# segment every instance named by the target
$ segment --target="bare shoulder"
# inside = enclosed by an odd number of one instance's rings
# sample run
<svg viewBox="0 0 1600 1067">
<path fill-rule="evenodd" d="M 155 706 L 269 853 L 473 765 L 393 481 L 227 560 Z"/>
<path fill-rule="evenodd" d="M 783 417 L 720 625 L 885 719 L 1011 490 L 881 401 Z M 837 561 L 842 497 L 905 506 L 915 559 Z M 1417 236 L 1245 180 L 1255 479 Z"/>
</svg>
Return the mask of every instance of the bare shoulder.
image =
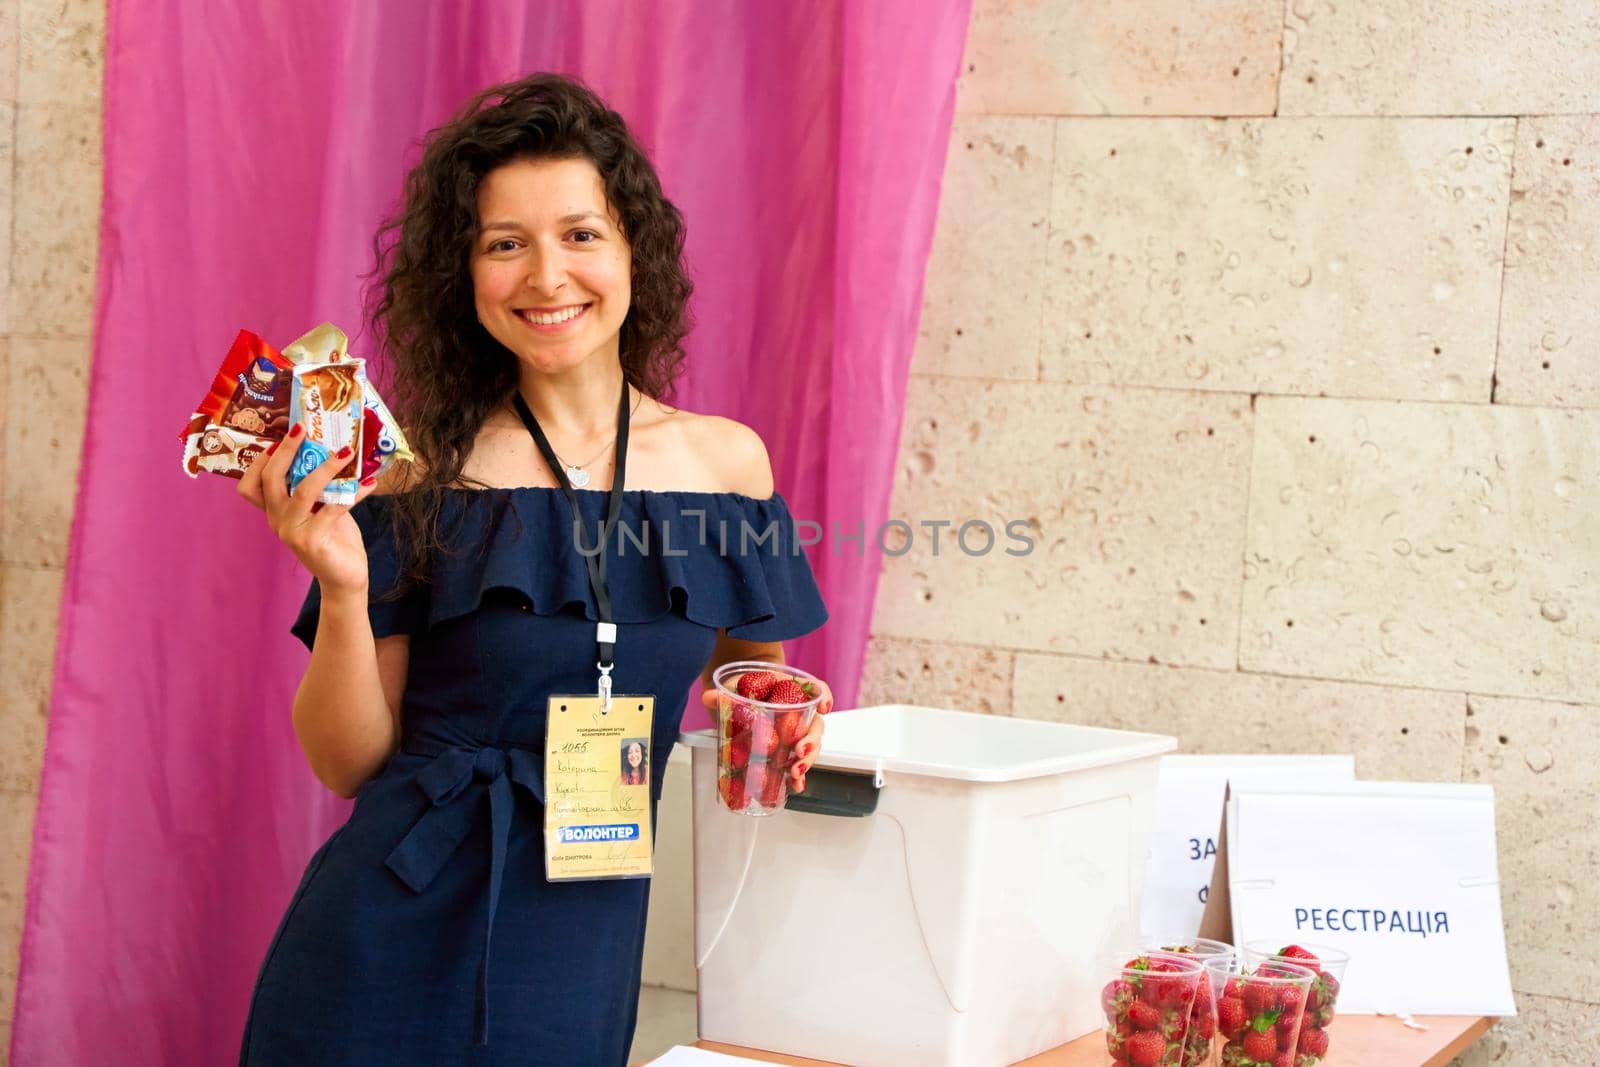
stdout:
<svg viewBox="0 0 1600 1067">
<path fill-rule="evenodd" d="M 764 442 L 752 428 L 733 419 L 703 415 L 707 454 L 713 457 L 721 469 L 726 491 L 765 500 L 773 494 L 774 482 L 769 455 Z"/>
<path fill-rule="evenodd" d="M 694 413 L 652 401 L 667 423 L 674 424 L 679 447 L 687 460 L 702 472 L 701 477 L 714 491 L 736 493 L 760 499 L 769 498 L 775 490 L 770 460 L 764 441 L 751 427 L 732 419 L 715 415 Z"/>
</svg>

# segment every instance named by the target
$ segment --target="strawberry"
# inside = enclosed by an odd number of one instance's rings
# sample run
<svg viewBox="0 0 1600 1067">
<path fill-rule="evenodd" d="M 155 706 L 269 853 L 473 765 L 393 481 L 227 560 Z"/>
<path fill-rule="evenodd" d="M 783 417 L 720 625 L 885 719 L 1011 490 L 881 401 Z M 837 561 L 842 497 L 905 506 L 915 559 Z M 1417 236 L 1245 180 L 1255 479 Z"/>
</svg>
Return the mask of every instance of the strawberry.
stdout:
<svg viewBox="0 0 1600 1067">
<path fill-rule="evenodd" d="M 1281 1051 L 1272 1061 L 1273 1067 L 1296 1067 L 1295 1062 L 1295 1057 L 1293 1051 Z"/>
<path fill-rule="evenodd" d="M 732 706 L 729 716 L 730 722 L 730 736 L 749 732 L 752 728 L 757 716 L 755 711 L 749 705 L 735 701 Z"/>
<path fill-rule="evenodd" d="M 792 679 L 785 679 L 781 680 L 771 687 L 765 699 L 769 703 L 785 705 L 798 705 L 807 703 L 810 699 L 798 683 Z"/>
<path fill-rule="evenodd" d="M 1284 986 L 1278 991 L 1278 1005 L 1283 1011 L 1285 1016 L 1297 1016 L 1304 1004 L 1304 992 L 1296 986 Z"/>
<path fill-rule="evenodd" d="M 1252 1030 L 1245 1035 L 1242 1045 L 1245 1055 L 1252 1060 L 1270 1062 L 1276 1057 L 1278 1050 L 1275 1036 L 1271 1031 L 1263 1032 Z"/>
<path fill-rule="evenodd" d="M 1125 1042 L 1130 1061 L 1136 1067 L 1157 1067 L 1163 1060 L 1166 1050 L 1166 1043 L 1160 1034 L 1152 1031 L 1138 1031 Z"/>
<path fill-rule="evenodd" d="M 770 763 L 764 766 L 765 776 L 759 795 L 759 801 L 766 808 L 774 808 L 782 801 L 784 786 L 784 772 L 778 765 Z"/>
<path fill-rule="evenodd" d="M 1199 1035 L 1204 1041 L 1209 1042 L 1215 1035 L 1217 1028 L 1217 1016 L 1215 1010 L 1208 1006 L 1205 1010 L 1198 1015 L 1196 1029 Z"/>
<path fill-rule="evenodd" d="M 1319 958 L 1308 950 L 1300 946 L 1291 944 L 1282 948 L 1277 955 L 1288 960 L 1317 969 L 1320 964 Z"/>
<path fill-rule="evenodd" d="M 1103 988 L 1101 996 L 1102 1007 L 1108 1022 L 1115 1022 L 1127 1011 L 1132 1002 L 1136 999 L 1137 993 L 1132 984 L 1118 977 L 1110 982 Z"/>
<path fill-rule="evenodd" d="M 1127 1022 L 1123 1021 L 1113 1028 L 1107 1027 L 1106 1036 L 1108 1052 L 1112 1059 L 1119 1063 L 1126 1063 L 1128 1059 L 1128 1052 L 1125 1044 L 1134 1032 Z"/>
<path fill-rule="evenodd" d="M 1260 1016 L 1273 1007 L 1276 999 L 1276 993 L 1271 983 L 1247 981 L 1244 986 L 1242 999 L 1247 1013 L 1253 1018 Z"/>
<path fill-rule="evenodd" d="M 802 723 L 802 713 L 794 711 L 787 712 L 779 712 L 775 715 L 776 720 L 777 732 L 781 745 L 791 747 L 797 744 L 806 733 Z"/>
<path fill-rule="evenodd" d="M 725 805 L 732 811 L 741 811 L 745 806 L 746 801 L 745 784 L 743 778 L 730 776 L 719 781 L 719 789 Z"/>
<path fill-rule="evenodd" d="M 1300 1055 L 1314 1057 L 1319 1059 L 1327 1054 L 1330 1042 L 1327 1031 L 1320 1028 L 1307 1028 L 1300 1031 L 1297 1050 Z"/>
<path fill-rule="evenodd" d="M 741 696 L 756 700 L 766 700 L 769 692 L 781 679 L 780 675 L 770 671 L 751 671 L 740 676 L 734 690 Z"/>
<path fill-rule="evenodd" d="M 1324 971 L 1314 979 L 1307 993 L 1305 1013 L 1307 1023 L 1313 1022 L 1324 1027 L 1333 1019 L 1333 1011 L 1339 988 L 1338 980 L 1332 975 Z"/>
<path fill-rule="evenodd" d="M 1277 1020 L 1276 1027 L 1278 1038 L 1279 1048 L 1293 1051 L 1301 1019 L 1299 1013 L 1290 1013 L 1287 1009 L 1283 1009 Z"/>
<path fill-rule="evenodd" d="M 1126 1019 L 1138 1030 L 1156 1030 L 1162 1025 L 1163 1017 L 1162 1012 L 1154 1006 L 1142 1000 L 1136 1000 L 1129 1006 Z"/>
<path fill-rule="evenodd" d="M 1241 999 L 1235 996 L 1228 996 L 1217 1002 L 1218 1028 L 1226 1035 L 1232 1036 L 1243 1030 L 1248 1025 L 1249 1015 Z"/>
<path fill-rule="evenodd" d="M 1227 997 L 1242 998 L 1243 982 L 1238 978 L 1230 978 L 1225 985 L 1223 996 Z"/>
<path fill-rule="evenodd" d="M 750 744 L 752 751 L 762 755 L 770 762 L 777 758 L 780 741 L 775 723 L 771 715 L 761 714 L 756 716 L 752 724 Z"/>
<path fill-rule="evenodd" d="M 727 765 L 735 771 L 743 770 L 748 766 L 751 752 L 751 740 L 749 734 L 739 734 L 725 744 Z"/>
<path fill-rule="evenodd" d="M 1173 973 L 1178 971 L 1178 965 L 1168 960 L 1156 960 L 1148 962 L 1148 972 L 1142 983 L 1142 999 L 1160 1008 L 1185 1007 L 1191 1004 L 1195 996 L 1196 976 L 1191 974 Z"/>
</svg>

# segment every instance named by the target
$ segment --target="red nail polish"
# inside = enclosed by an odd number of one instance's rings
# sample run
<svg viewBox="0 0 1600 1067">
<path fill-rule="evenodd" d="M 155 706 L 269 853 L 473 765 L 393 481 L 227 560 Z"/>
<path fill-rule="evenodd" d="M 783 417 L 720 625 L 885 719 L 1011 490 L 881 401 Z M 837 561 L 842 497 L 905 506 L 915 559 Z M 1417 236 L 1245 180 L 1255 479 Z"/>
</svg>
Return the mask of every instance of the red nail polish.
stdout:
<svg viewBox="0 0 1600 1067">
<path fill-rule="evenodd" d="M 264 454 L 267 456 L 271 456 L 278 447 L 281 442 L 273 442 L 267 449 Z"/>
<path fill-rule="evenodd" d="M 350 457 L 353 453 L 353 449 L 349 446 L 345 446 L 336 454 L 338 458 L 344 459 Z"/>
<path fill-rule="evenodd" d="M 296 423 L 290 429 L 288 436 L 292 438 L 297 437 L 301 434 L 302 428 L 300 424 Z"/>
<path fill-rule="evenodd" d="M 378 477 L 374 474 L 362 479 L 360 484 L 363 486 L 369 486 L 374 485 Z"/>
</svg>

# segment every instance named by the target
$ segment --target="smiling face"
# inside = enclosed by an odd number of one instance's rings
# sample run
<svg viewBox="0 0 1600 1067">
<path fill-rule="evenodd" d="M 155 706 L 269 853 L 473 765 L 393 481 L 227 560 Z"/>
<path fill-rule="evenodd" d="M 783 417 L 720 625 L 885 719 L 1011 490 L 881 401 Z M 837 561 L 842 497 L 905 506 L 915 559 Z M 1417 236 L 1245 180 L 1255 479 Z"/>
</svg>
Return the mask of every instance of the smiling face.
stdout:
<svg viewBox="0 0 1600 1067">
<path fill-rule="evenodd" d="M 643 758 L 643 751 L 641 745 L 636 742 L 628 745 L 626 749 L 626 756 L 629 768 L 637 768 L 642 764 Z"/>
<path fill-rule="evenodd" d="M 593 356 L 617 359 L 620 331 L 631 301 L 631 251 L 608 203 L 599 171 L 586 159 L 517 160 L 491 171 L 481 182 L 478 197 L 479 227 L 471 264 L 476 314 L 488 332 L 523 363 L 541 373 L 557 374 L 573 369 Z"/>
</svg>

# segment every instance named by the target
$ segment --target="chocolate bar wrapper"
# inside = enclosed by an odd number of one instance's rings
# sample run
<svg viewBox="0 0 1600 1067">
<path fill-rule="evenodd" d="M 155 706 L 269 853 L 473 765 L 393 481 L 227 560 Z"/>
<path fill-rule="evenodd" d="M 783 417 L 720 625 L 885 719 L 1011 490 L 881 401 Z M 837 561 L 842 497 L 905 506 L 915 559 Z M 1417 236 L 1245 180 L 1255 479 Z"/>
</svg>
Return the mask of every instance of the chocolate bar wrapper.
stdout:
<svg viewBox="0 0 1600 1067">
<path fill-rule="evenodd" d="M 367 378 L 364 365 L 360 376 L 366 413 L 362 435 L 364 446 L 360 474 L 364 478 L 384 470 L 395 460 L 411 462 L 414 457 L 400 427 Z M 285 347 L 283 354 L 293 364 L 314 364 L 344 362 L 350 360 L 347 334 L 332 323 L 322 323 Z"/>
<path fill-rule="evenodd" d="M 363 454 L 362 433 L 366 410 L 363 401 L 364 360 L 346 358 L 338 362 L 296 365 L 292 370 L 291 417 L 303 426 L 305 436 L 291 464 L 289 486 L 291 494 L 312 470 L 347 446 L 353 453 L 319 497 L 321 503 L 353 505 L 358 495 Z"/>
<path fill-rule="evenodd" d="M 403 432 L 385 404 L 367 380 L 363 369 L 362 377 L 363 399 L 367 417 L 364 438 L 367 450 L 362 472 L 363 479 L 374 472 L 384 470 L 394 461 L 412 462 L 414 457 Z"/>
<path fill-rule="evenodd" d="M 317 364 L 345 361 L 348 357 L 348 338 L 342 330 L 333 324 L 324 322 L 285 347 L 282 355 L 292 364 Z"/>
<path fill-rule="evenodd" d="M 241 477 L 250 464 L 273 444 L 272 440 L 236 429 L 200 423 L 193 434 L 187 438 L 184 459 L 184 468 L 193 478 L 204 472 L 220 474 L 236 479 Z"/>
<path fill-rule="evenodd" d="M 240 330 L 205 395 L 179 436 L 185 443 L 182 465 L 193 478 L 206 471 L 237 478 L 268 444 L 283 437 L 289 425 L 290 363 L 256 334 Z M 224 435 L 209 431 L 228 430 Z"/>
</svg>

